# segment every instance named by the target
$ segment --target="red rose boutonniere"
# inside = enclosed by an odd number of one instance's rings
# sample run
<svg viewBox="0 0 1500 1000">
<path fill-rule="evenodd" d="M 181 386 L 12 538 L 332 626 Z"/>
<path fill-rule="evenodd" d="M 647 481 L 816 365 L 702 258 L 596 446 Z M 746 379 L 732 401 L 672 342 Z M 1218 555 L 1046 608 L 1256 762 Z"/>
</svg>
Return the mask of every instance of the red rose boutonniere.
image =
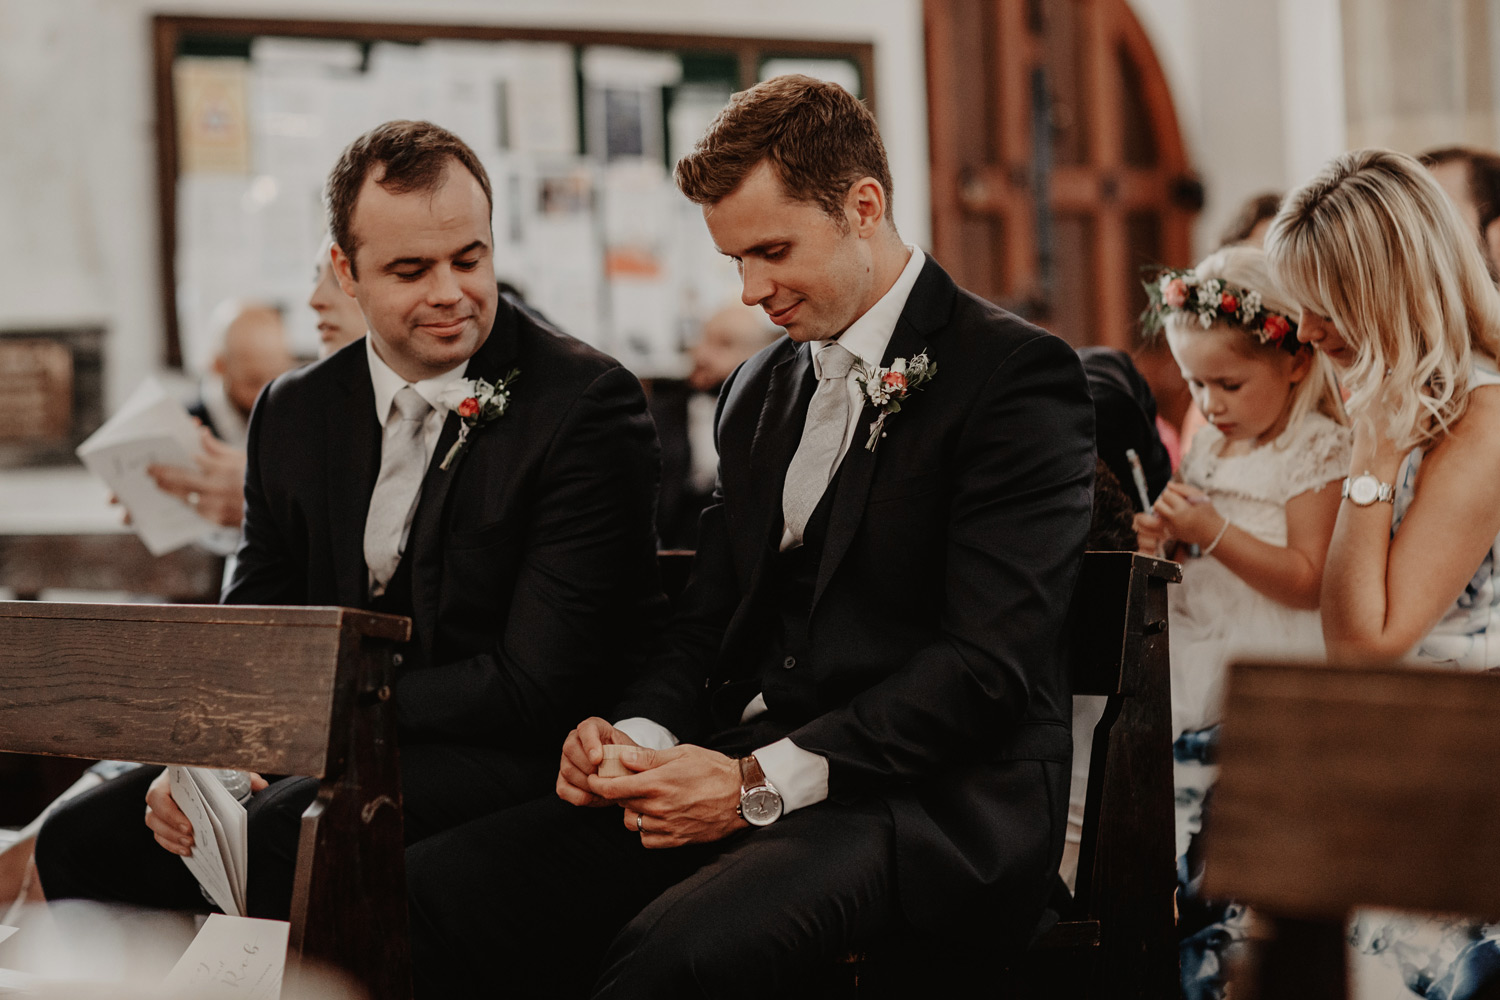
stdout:
<svg viewBox="0 0 1500 1000">
<path fill-rule="evenodd" d="M 445 472 L 467 446 L 471 431 L 501 417 L 508 411 L 511 395 L 511 386 L 519 376 L 519 370 L 513 370 L 494 383 L 481 379 L 460 379 L 440 394 L 439 403 L 454 411 L 461 419 L 458 438 L 446 454 L 439 468 Z"/>
<path fill-rule="evenodd" d="M 872 424 L 865 448 L 873 452 L 883 434 L 884 423 L 890 415 L 900 412 L 903 401 L 935 376 L 937 367 L 924 352 L 910 359 L 895 358 L 890 368 L 879 368 L 857 375 L 856 380 L 870 403 L 879 409 L 880 415 Z"/>
</svg>

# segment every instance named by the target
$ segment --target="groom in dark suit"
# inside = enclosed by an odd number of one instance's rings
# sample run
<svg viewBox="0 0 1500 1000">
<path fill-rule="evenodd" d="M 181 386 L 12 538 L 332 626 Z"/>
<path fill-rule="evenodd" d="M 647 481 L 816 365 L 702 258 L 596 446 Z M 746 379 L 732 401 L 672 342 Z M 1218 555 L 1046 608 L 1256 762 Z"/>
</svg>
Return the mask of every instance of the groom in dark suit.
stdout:
<svg viewBox="0 0 1500 1000">
<path fill-rule="evenodd" d="M 328 192 L 333 267 L 369 322 L 370 334 L 319 363 L 277 379 L 259 400 L 250 426 L 243 543 L 225 603 L 344 605 L 408 615 L 414 637 L 398 654 L 396 698 L 407 842 L 549 791 L 556 774 L 556 747 L 579 717 L 608 708 L 639 666 L 665 606 L 656 582 L 653 516 L 658 463 L 655 437 L 639 382 L 611 359 L 554 329 L 497 288 L 492 263 L 491 194 L 484 168 L 459 137 L 426 122 L 390 122 L 354 141 L 331 173 Z M 42 831 L 36 854 L 48 897 L 82 896 L 175 908 L 203 907 L 193 879 L 177 856 L 191 848 L 191 830 L 156 770 L 144 768 L 63 807 Z M 299 814 L 317 792 L 310 778 L 278 780 L 251 800 L 250 908 L 253 915 L 286 917 Z M 463 424 L 485 397 L 472 380 L 499 383 L 509 378 L 503 407 L 498 397 Z M 149 834 L 139 819 L 145 793 Z"/>
<path fill-rule="evenodd" d="M 1069 345 L 958 288 L 935 262 L 901 240 L 889 215 L 890 177 L 874 117 L 842 88 L 796 76 L 776 78 L 735 96 L 677 170 L 679 187 L 700 205 L 717 247 L 741 268 L 744 302 L 759 305 L 789 335 L 743 364 L 721 392 L 717 425 L 721 473 L 716 504 L 704 513 L 694 569 L 664 646 L 611 715 L 583 721 L 564 743 L 556 799 L 539 800 L 445 832 L 408 855 L 418 996 L 482 995 L 497 981 L 519 996 L 783 997 L 820 964 L 880 936 L 933 926 L 981 891 L 1012 944 L 1023 944 L 1043 908 L 1062 850 L 1071 748 L 1062 630 L 1089 523 L 1094 460 L 1092 406 L 1082 369 Z M 604 754 L 620 752 L 628 775 L 605 777 Z"/>
</svg>

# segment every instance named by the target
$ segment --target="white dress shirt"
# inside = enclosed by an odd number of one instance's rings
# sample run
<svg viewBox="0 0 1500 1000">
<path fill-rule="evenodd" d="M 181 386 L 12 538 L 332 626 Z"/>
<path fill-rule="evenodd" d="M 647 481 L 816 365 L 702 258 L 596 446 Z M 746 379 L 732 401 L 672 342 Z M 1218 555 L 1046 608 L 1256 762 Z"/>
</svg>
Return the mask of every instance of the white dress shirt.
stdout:
<svg viewBox="0 0 1500 1000">
<path fill-rule="evenodd" d="M 870 371 L 879 366 L 926 257 L 920 248 L 908 245 L 909 259 L 892 287 L 869 309 L 835 339 L 855 356 L 858 362 L 845 379 L 855 419 L 851 420 L 839 457 L 840 462 L 859 433 L 870 433 L 857 417 L 863 411 L 864 397 L 856 378 L 862 374 L 860 367 Z M 827 799 L 829 766 L 826 758 L 797 746 L 790 738 L 784 738 L 753 752 L 768 779 L 781 794 L 785 813 Z M 647 718 L 630 718 L 615 725 L 638 744 L 659 750 L 674 746 L 678 741 L 668 729 Z M 763 694 L 758 694 L 744 709 L 740 722 L 747 722 L 768 710 Z M 791 543 L 791 533 L 784 528 L 781 544 L 783 552 Z M 828 341 L 813 342 L 811 349 L 815 353 L 826 348 Z"/>
<path fill-rule="evenodd" d="M 375 404 L 375 417 L 382 427 L 382 448 L 386 437 L 399 425 L 387 423 L 395 395 L 405 386 L 410 385 L 432 408 L 423 421 L 423 444 L 426 461 L 429 465 L 449 409 L 439 402 L 440 394 L 462 376 L 468 364 L 467 360 L 458 366 L 437 376 L 414 383 L 409 383 L 387 365 L 375 351 L 371 337 L 367 335 L 365 340 Z M 413 504 L 403 525 L 398 551 L 404 553 L 417 504 Z M 372 587 L 374 582 L 372 574 L 366 584 Z"/>
</svg>

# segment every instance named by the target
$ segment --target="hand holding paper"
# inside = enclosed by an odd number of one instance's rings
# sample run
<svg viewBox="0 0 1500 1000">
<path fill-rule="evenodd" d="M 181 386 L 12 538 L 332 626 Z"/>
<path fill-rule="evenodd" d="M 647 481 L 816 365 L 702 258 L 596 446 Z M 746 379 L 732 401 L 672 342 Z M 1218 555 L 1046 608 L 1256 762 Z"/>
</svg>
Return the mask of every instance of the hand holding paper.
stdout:
<svg viewBox="0 0 1500 1000">
<path fill-rule="evenodd" d="M 191 466 L 200 448 L 200 429 L 177 400 L 170 398 L 155 379 L 147 379 L 116 414 L 77 448 L 77 454 L 90 471 L 104 482 L 130 512 L 133 527 L 152 555 L 161 555 L 194 541 L 218 527 L 203 518 L 181 498 L 162 491 L 146 470 L 151 466 Z"/>
</svg>

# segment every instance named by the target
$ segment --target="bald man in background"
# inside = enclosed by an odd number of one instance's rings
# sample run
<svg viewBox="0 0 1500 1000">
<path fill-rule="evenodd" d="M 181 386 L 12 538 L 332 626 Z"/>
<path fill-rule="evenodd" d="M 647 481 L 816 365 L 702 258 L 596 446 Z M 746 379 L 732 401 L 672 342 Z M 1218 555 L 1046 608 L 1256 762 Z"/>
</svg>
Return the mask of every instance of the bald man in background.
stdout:
<svg viewBox="0 0 1500 1000">
<path fill-rule="evenodd" d="M 719 389 L 739 365 L 780 336 L 780 330 L 766 321 L 762 310 L 733 301 L 709 316 L 688 353 L 692 367 L 685 382 L 659 380 L 653 383 L 649 404 L 661 440 L 663 468 L 658 503 L 658 531 L 660 544 L 667 549 L 694 549 L 699 516 L 711 500 L 718 468 L 714 437 L 714 416 Z"/>
<path fill-rule="evenodd" d="M 159 488 L 190 503 L 205 520 L 237 530 L 242 519 L 246 435 L 250 413 L 261 390 L 276 377 L 296 366 L 288 345 L 281 312 L 264 303 L 228 301 L 215 308 L 215 326 L 221 329 L 219 346 L 200 391 L 200 400 L 187 409 L 203 425 L 200 434 L 201 451 L 195 458 L 195 467 L 156 465 L 148 469 Z"/>
</svg>

